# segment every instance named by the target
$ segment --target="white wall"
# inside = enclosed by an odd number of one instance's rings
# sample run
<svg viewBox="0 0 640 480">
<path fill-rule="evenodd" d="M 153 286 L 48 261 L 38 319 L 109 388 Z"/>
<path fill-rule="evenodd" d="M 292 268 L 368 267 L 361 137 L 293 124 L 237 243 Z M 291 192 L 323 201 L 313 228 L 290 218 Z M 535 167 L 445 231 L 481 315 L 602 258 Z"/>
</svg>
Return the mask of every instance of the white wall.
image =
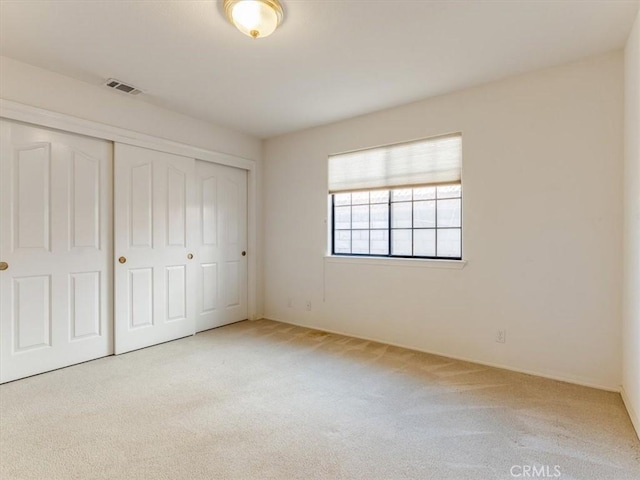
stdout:
<svg viewBox="0 0 640 480">
<path fill-rule="evenodd" d="M 29 105 L 163 138 L 219 152 L 259 161 L 261 154 L 261 141 L 254 137 L 189 117 L 172 111 L 149 104 L 135 97 L 127 96 L 100 86 L 87 83 L 5 57 L 0 57 L 0 98 L 14 101 Z"/>
<path fill-rule="evenodd" d="M 537 72 L 325 126 L 266 140 L 264 151 L 265 317 L 295 323 L 572 381 L 617 390 L 621 382 L 621 338 L 623 107 L 623 58 L 620 52 L 552 69 Z M 463 270 L 326 262 L 327 154 L 430 136 L 455 131 L 463 131 L 464 258 L 469 262 Z M 507 344 L 495 343 L 496 330 L 507 329 Z M 305 311 L 304 301 L 312 301 L 312 312 Z"/>
<path fill-rule="evenodd" d="M 261 165 L 262 141 L 255 137 L 196 119 L 191 117 L 146 103 L 138 98 L 124 95 L 99 86 L 77 80 L 5 57 L 0 57 L 0 98 L 117 127 L 214 151 L 256 161 L 256 169 L 257 197 L 261 197 L 262 180 Z M 262 316 L 262 299 L 260 294 L 256 298 L 258 319 Z M 258 234 L 257 251 L 253 252 L 259 259 L 261 254 L 261 238 Z M 261 280 L 262 274 L 259 261 L 258 274 L 258 291 L 262 292 Z M 259 211 L 256 219 L 258 232 L 262 231 L 260 213 Z"/>
<path fill-rule="evenodd" d="M 623 336 L 623 394 L 626 405 L 640 437 L 640 11 L 625 49 L 625 156 L 624 177 L 625 181 L 624 262 L 624 313 Z"/>
</svg>

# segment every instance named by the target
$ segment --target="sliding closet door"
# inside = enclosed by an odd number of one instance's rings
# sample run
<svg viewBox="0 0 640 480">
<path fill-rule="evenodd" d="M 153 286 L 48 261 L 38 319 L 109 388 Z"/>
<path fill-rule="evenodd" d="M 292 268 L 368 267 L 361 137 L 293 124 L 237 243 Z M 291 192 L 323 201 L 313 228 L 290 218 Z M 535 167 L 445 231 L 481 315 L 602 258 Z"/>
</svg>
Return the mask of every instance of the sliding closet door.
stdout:
<svg viewBox="0 0 640 480">
<path fill-rule="evenodd" d="M 197 244 L 198 261 L 197 282 L 197 332 L 227 324 L 247 319 L 247 172 L 240 169 L 197 160 L 198 227 Z"/>
<path fill-rule="evenodd" d="M 2 120 L 0 126 L 0 293 L 0 381 L 4 382 L 108 355 L 113 353 L 111 275 L 112 252 L 111 205 L 112 146 L 110 142 Z"/>
<path fill-rule="evenodd" d="M 193 255 L 196 216 L 195 191 L 195 159 L 122 144 L 115 144 L 115 193 L 114 197 L 115 221 L 115 349 L 118 354 L 194 334 L 195 330 L 195 303 L 196 260 Z"/>
</svg>

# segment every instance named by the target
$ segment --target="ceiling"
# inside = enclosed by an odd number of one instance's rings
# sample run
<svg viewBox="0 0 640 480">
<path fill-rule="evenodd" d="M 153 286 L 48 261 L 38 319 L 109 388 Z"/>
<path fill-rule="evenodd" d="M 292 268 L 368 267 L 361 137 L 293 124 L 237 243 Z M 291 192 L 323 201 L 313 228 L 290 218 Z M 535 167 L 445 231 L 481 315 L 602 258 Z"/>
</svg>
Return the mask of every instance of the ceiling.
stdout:
<svg viewBox="0 0 640 480">
<path fill-rule="evenodd" d="M 638 0 L 575 1 L 571 0 L 445 1 L 417 0 L 376 1 L 352 0 L 281 0 L 285 9 L 285 23 L 272 36 L 255 41 L 234 29 L 223 16 L 220 1 L 194 1 L 0 0 L 0 54 L 97 85 L 112 76 L 147 91 L 142 100 L 263 138 L 359 115 L 502 78 L 622 48 L 629 33 L 638 7 Z"/>
</svg>

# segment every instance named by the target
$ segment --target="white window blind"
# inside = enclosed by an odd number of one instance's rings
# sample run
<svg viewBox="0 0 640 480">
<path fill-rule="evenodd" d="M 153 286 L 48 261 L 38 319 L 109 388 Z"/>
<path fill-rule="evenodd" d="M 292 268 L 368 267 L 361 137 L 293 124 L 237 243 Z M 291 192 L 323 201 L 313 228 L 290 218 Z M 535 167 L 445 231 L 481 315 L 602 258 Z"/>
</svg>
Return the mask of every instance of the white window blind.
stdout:
<svg viewBox="0 0 640 480">
<path fill-rule="evenodd" d="M 386 188 L 408 187 L 459 182 L 461 178 L 461 160 L 462 154 L 461 133 L 426 139 L 329 156 L 329 193 L 348 192 Z"/>
</svg>

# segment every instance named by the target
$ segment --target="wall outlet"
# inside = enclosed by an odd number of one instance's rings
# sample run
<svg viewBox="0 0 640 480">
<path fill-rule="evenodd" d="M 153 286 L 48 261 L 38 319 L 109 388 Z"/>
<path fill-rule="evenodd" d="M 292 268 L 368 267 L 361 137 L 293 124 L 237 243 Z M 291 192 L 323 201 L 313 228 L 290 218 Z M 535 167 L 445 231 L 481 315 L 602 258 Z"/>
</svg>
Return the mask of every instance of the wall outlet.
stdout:
<svg viewBox="0 0 640 480">
<path fill-rule="evenodd" d="M 498 343 L 506 343 L 506 330 L 498 330 L 496 334 L 496 336 L 495 341 Z"/>
<path fill-rule="evenodd" d="M 287 306 L 288 308 L 292 308 L 293 307 L 293 303 L 291 298 L 288 298 L 287 302 Z"/>
<path fill-rule="evenodd" d="M 311 301 L 307 300 L 309 301 L 306 301 L 306 309 L 307 311 L 311 311 L 312 310 L 312 306 Z"/>
</svg>

